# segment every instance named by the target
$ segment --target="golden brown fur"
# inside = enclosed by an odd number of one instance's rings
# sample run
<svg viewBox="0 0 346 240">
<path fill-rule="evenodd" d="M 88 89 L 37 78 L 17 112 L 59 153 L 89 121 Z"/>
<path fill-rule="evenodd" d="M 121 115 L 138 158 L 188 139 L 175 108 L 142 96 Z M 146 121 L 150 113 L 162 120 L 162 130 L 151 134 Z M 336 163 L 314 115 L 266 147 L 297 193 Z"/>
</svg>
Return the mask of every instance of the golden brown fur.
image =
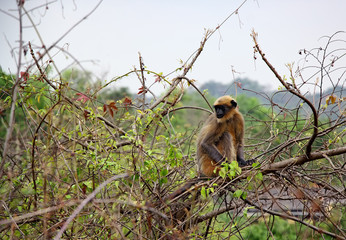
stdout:
<svg viewBox="0 0 346 240">
<path fill-rule="evenodd" d="M 200 176 L 214 177 L 217 176 L 220 169 L 219 165 L 225 160 L 230 161 L 237 160 L 241 165 L 245 162 L 244 159 L 243 147 L 244 143 L 244 120 L 242 114 L 238 111 L 237 104 L 233 98 L 229 96 L 223 96 L 215 101 L 214 106 L 216 110 L 216 113 L 210 115 L 201 130 L 197 142 L 197 158 Z M 221 108 L 224 113 L 217 117 L 218 109 L 216 108 Z"/>
</svg>

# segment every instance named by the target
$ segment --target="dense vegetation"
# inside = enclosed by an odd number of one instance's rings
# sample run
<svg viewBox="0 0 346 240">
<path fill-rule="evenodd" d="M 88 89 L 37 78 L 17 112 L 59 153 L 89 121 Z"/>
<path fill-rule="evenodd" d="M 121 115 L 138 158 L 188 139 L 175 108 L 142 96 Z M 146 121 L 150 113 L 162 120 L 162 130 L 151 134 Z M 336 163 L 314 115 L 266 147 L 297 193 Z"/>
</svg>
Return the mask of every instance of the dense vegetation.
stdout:
<svg viewBox="0 0 346 240">
<path fill-rule="evenodd" d="M 259 45 L 255 32 L 252 33 L 255 55 L 261 57 L 278 81 L 279 90 L 269 91 L 249 79 L 237 79 L 232 83 L 224 85 L 213 82 L 197 87 L 198 82 L 187 77 L 203 50 L 208 39 L 216 30 L 206 32 L 200 46 L 190 58 L 169 75 L 148 68 L 139 54 L 139 66 L 128 72 L 107 81 L 92 79 L 92 73 L 72 67 L 62 72 L 54 66 L 54 59 L 48 54 L 50 47 L 34 47 L 19 40 L 18 73 L 11 74 L 0 70 L 0 140 L 1 144 L 0 181 L 0 239 L 240 239 L 346 239 L 345 226 L 345 157 L 346 151 L 345 74 L 341 59 L 345 58 L 344 35 L 337 33 L 325 39 L 325 47 L 303 52 L 308 65 L 288 68 L 288 77 L 282 77 L 269 62 Z M 246 158 L 255 160 L 255 164 L 241 169 L 236 162 L 224 164 L 219 177 L 212 179 L 199 179 L 196 167 L 196 136 L 206 117 L 213 112 L 212 104 L 217 96 L 230 94 L 235 96 L 246 121 L 245 152 Z M 127 88 L 113 87 L 114 83 L 124 79 L 136 79 L 141 86 L 136 93 L 130 93 Z M 170 198 L 171 194 L 190 181 L 194 181 L 194 186 Z M 19 57 L 30 52 L 30 61 L 24 66 Z M 153 86 L 161 88 L 160 96 L 151 91 Z M 18 1 L 20 21 L 24 1 Z M 312 79 L 318 73 L 318 81 Z M 314 92 L 306 90 L 313 86 Z"/>
<path fill-rule="evenodd" d="M 129 93 L 127 89 L 103 89 L 98 82 L 91 81 L 88 74 L 75 70 L 62 73 L 66 88 L 62 90 L 65 100 L 46 82 L 39 81 L 39 77 L 35 75 L 28 76 L 20 86 L 21 101 L 15 114 L 16 128 L 8 156 L 13 160 L 3 164 L 6 171 L 1 186 L 1 194 L 8 203 L 5 213 L 20 215 L 26 212 L 37 213 L 42 206 L 47 211 L 41 220 L 39 214 L 33 216 L 29 222 L 19 220 L 21 231 L 14 231 L 16 236 L 35 237 L 41 229 L 46 229 L 45 235 L 50 238 L 54 232 L 50 225 L 54 226 L 60 219 L 68 216 L 84 197 L 96 190 L 98 185 L 115 175 L 128 172 L 127 178 L 114 184 L 98 194 L 90 207 L 85 207 L 82 214 L 74 220 L 81 225 L 76 225 L 65 237 L 81 236 L 90 237 L 97 235 L 133 237 L 136 231 L 127 228 L 134 225 L 130 221 L 134 216 L 134 205 L 141 210 L 149 203 L 153 203 L 167 194 L 178 184 L 197 176 L 195 164 L 195 142 L 198 130 L 209 113 L 208 105 L 194 89 L 189 88 L 185 95 L 180 91 L 172 91 L 167 102 L 176 102 L 174 108 L 165 108 L 161 102 L 156 110 L 151 110 L 147 106 L 153 103 L 154 99 L 143 105 L 140 97 Z M 301 116 L 297 119 L 291 114 L 281 114 L 278 110 L 260 102 L 256 97 L 249 97 L 243 92 L 236 98 L 246 121 L 246 159 L 255 159 L 263 156 L 261 144 L 269 139 L 271 148 L 277 150 L 290 135 L 304 130 L 305 119 Z M 271 233 L 274 239 L 295 239 L 298 233 L 302 239 L 316 239 L 316 235 L 311 229 L 283 220 L 268 219 L 263 222 L 257 215 L 243 216 L 231 212 L 216 216 L 212 235 L 220 231 L 231 233 L 247 239 L 261 239 L 269 234 L 267 226 L 271 225 Z M 2 107 L 2 133 L 7 133 L 10 97 L 14 77 L 1 71 Z M 113 225 L 101 212 L 92 210 L 92 206 L 106 207 L 109 216 L 120 213 L 129 227 L 117 227 L 118 231 L 111 230 Z M 213 192 L 218 191 L 215 187 L 204 188 L 203 199 L 204 210 L 200 214 L 206 214 L 213 209 L 225 207 L 222 201 L 206 201 Z M 247 188 L 246 193 L 261 185 L 258 181 L 264 179 L 262 175 L 255 175 L 256 181 L 250 180 L 240 189 Z M 302 148 L 298 145 L 290 147 L 290 152 L 280 154 L 283 158 L 298 155 Z M 314 146 L 322 146 L 331 139 L 322 137 Z M 249 218 L 254 223 L 240 231 L 236 226 L 248 223 Z M 135 189 L 139 191 L 134 199 L 128 198 L 127 194 Z M 211 104 L 217 97 L 205 92 Z M 205 223 L 194 229 L 195 234 L 206 227 Z M 325 119 L 326 125 L 321 125 L 321 130 L 330 128 L 330 122 Z M 251 85 L 251 81 L 238 79 L 237 81 Z M 110 206 L 104 205 L 105 198 L 111 200 Z M 230 221 L 234 223 L 225 229 L 224 224 Z M 100 224 L 107 228 L 105 233 L 99 228 Z M 223 85 L 213 82 L 212 86 L 216 88 Z M 167 209 L 173 213 L 177 210 L 172 206 Z M 341 133 L 334 132 L 332 136 L 339 137 Z M 82 230 L 88 221 L 88 231 Z M 335 178 L 335 187 L 341 183 Z M 124 208 L 126 204 L 133 208 L 128 210 Z M 336 229 L 325 226 L 332 232 Z M 115 206 L 122 202 L 120 209 Z M 51 206 L 59 206 L 52 211 Z M 343 222 L 339 215 L 337 221 Z M 2 134 L 2 143 L 6 135 Z M 5 231 L 3 237 L 9 236 Z M 345 141 L 343 136 L 339 141 Z M 102 199 L 99 204 L 96 199 Z M 167 210 L 160 209 L 167 214 Z"/>
</svg>

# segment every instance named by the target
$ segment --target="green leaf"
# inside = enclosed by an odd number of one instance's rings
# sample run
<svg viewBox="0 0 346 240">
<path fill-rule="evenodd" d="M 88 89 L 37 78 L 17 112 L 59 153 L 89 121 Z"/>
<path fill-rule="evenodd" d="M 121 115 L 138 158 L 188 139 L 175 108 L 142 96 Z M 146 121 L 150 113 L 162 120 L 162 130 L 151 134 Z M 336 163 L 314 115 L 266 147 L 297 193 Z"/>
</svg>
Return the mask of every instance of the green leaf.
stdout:
<svg viewBox="0 0 346 240">
<path fill-rule="evenodd" d="M 243 192 L 242 196 L 241 194 L 242 199 L 244 199 L 245 200 L 247 196 L 248 193 L 247 192 Z"/>
<path fill-rule="evenodd" d="M 263 176 L 261 172 L 260 172 L 256 174 L 255 179 L 259 181 L 262 181 L 263 180 Z"/>
<path fill-rule="evenodd" d="M 179 151 L 177 151 L 176 154 L 176 158 L 178 159 L 182 159 L 183 158 L 183 154 Z"/>
<path fill-rule="evenodd" d="M 229 178 L 231 178 L 231 179 L 236 176 L 236 172 L 234 170 L 230 170 L 228 173 Z"/>
<path fill-rule="evenodd" d="M 168 172 L 168 170 L 166 169 L 164 169 L 160 171 L 160 175 L 163 176 L 167 176 Z"/>
<path fill-rule="evenodd" d="M 84 184 L 90 189 L 91 189 L 93 188 L 93 184 L 91 180 L 87 181 L 84 181 Z"/>
<path fill-rule="evenodd" d="M 160 183 L 161 185 L 167 183 L 168 181 L 169 180 L 165 177 L 160 179 Z"/>
<path fill-rule="evenodd" d="M 239 189 L 237 190 L 233 193 L 233 197 L 240 198 L 242 196 L 243 192 L 243 191 Z"/>
<path fill-rule="evenodd" d="M 232 169 L 236 169 L 238 166 L 238 162 L 236 161 L 232 161 L 230 164 L 230 168 Z"/>
<path fill-rule="evenodd" d="M 24 195 L 33 195 L 35 192 L 32 186 L 28 186 L 24 187 L 22 190 L 21 188 L 21 193 Z"/>
<path fill-rule="evenodd" d="M 225 167 L 221 168 L 219 172 L 219 176 L 220 176 L 224 179 L 226 176 L 226 172 L 227 174 Z M 216 167 L 215 170 L 213 171 L 216 171 Z"/>
<path fill-rule="evenodd" d="M 207 197 L 207 195 L 205 187 L 203 186 L 201 189 L 201 195 L 202 199 L 206 199 Z"/>
<path fill-rule="evenodd" d="M 260 167 L 260 163 L 258 162 L 254 162 L 252 165 L 253 168 L 259 168 Z"/>
<path fill-rule="evenodd" d="M 247 217 L 248 211 L 250 209 L 254 209 L 254 207 L 252 206 L 250 207 L 245 207 L 243 211 L 243 216 Z"/>
</svg>

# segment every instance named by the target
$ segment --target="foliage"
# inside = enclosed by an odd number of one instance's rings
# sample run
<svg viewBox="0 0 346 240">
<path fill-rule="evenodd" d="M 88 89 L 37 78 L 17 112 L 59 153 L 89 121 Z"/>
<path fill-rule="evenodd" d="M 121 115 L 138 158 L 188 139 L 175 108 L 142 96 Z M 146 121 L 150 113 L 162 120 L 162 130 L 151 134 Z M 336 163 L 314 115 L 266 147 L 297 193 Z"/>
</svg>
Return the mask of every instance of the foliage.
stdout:
<svg viewBox="0 0 346 240">
<path fill-rule="evenodd" d="M 345 112 L 344 83 L 340 80 L 345 72 L 337 65 L 344 56 L 345 48 L 330 49 L 331 45 L 345 41 L 334 41 L 337 35 L 329 37 L 324 48 L 304 52 L 305 60 L 318 70 L 311 75 L 309 66 L 297 67 L 298 77 L 309 79 L 317 73 L 322 77 L 314 87 L 320 93 L 308 98 L 304 88 L 312 83 L 307 80 L 298 81 L 290 65 L 288 69 L 288 77 L 281 77 L 271 65 L 257 42 L 257 35 L 253 33 L 254 49 L 273 72 L 283 87 L 272 95 L 261 94 L 267 103 L 246 94 L 245 83 L 236 82 L 234 88 L 239 107 L 246 120 L 246 134 L 245 139 L 246 159 L 257 160 L 252 166 L 240 168 L 236 162 L 224 162 L 219 178 L 207 179 L 199 178 L 196 167 L 196 137 L 200 126 L 212 111 L 211 105 L 215 97 L 199 89 L 188 75 L 212 34 L 222 26 L 218 26 L 214 31 L 207 31 L 197 51 L 171 74 L 166 74 L 146 68 L 143 58 L 139 54 L 139 67 L 110 80 L 94 80 L 91 73 L 74 69 L 61 72 L 55 65 L 45 44 L 37 48 L 18 40 L 19 48 L 30 52 L 31 56 L 25 70 L 12 75 L 0 71 L 0 112 L 2 121 L 0 138 L 2 146 L 0 168 L 0 239 L 7 239 L 62 239 L 203 239 L 237 238 L 258 239 L 268 238 L 282 239 L 318 237 L 325 240 L 329 237 L 345 238 L 344 214 L 345 142 Z M 130 94 L 127 89 L 111 88 L 114 81 L 136 77 L 140 85 L 137 94 Z M 340 57 L 324 66 L 330 52 Z M 19 20 L 21 20 L 24 1 L 18 1 Z M 331 92 L 322 91 L 327 80 L 333 87 Z M 153 86 L 160 88 L 163 92 L 158 97 L 152 92 Z M 277 101 L 278 94 L 284 94 L 286 102 Z M 17 63 L 22 66 L 21 51 Z M 294 96 L 294 105 L 287 103 Z"/>
<path fill-rule="evenodd" d="M 15 114 L 15 118 L 18 125 L 18 130 L 22 132 L 28 130 L 26 126 L 25 121 L 27 117 L 25 109 L 23 109 L 24 103 L 29 109 L 33 108 L 39 111 L 42 111 L 46 105 L 50 103 L 50 96 L 45 94 L 48 88 L 47 83 L 43 82 L 35 75 L 31 76 L 27 73 L 21 72 L 21 75 L 25 75 L 19 85 L 21 89 L 21 95 L 22 101 L 17 103 L 19 107 Z M 15 79 L 15 76 L 6 74 L 0 67 L 0 87 L 1 91 L 0 96 L 0 116 L 2 119 L 3 124 L 1 124 L 0 129 L 0 137 L 4 138 L 8 124 L 9 110 L 11 103 L 11 93 Z M 27 114 L 33 114 L 29 111 Z"/>
</svg>

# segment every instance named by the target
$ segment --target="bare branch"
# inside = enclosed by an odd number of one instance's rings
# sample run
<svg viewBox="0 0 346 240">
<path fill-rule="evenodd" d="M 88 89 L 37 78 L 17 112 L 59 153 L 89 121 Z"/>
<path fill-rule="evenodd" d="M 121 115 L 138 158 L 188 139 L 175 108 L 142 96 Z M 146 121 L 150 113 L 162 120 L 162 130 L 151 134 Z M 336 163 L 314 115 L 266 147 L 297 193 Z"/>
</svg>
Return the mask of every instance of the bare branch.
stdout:
<svg viewBox="0 0 346 240">
<path fill-rule="evenodd" d="M 13 86 L 12 93 L 12 97 L 10 115 L 9 125 L 7 129 L 6 138 L 3 147 L 2 159 L 0 165 L 0 179 L 2 178 L 3 174 L 3 169 L 7 156 L 9 146 L 15 122 L 15 112 L 17 101 L 18 90 L 19 86 L 19 81 L 23 78 L 20 75 L 22 57 L 23 45 L 23 36 L 22 15 L 22 6 L 18 6 L 19 26 L 19 50 L 18 61 L 16 78 Z"/>
<path fill-rule="evenodd" d="M 274 74 L 276 77 L 287 90 L 301 99 L 305 102 L 307 103 L 311 110 L 312 110 L 314 123 L 313 134 L 309 140 L 307 145 L 306 148 L 306 154 L 309 158 L 310 156 L 313 142 L 314 142 L 318 134 L 318 115 L 316 109 L 312 103 L 296 89 L 292 88 L 287 82 L 285 82 L 272 65 L 267 59 L 259 46 L 257 42 L 257 35 L 258 34 L 253 31 L 252 33 L 252 37 L 255 44 L 255 49 L 261 56 L 263 60 Z"/>
<path fill-rule="evenodd" d="M 87 196 L 87 198 L 82 201 L 80 205 L 76 208 L 72 214 L 67 220 L 57 234 L 54 239 L 57 240 L 61 238 L 63 236 L 62 235 L 67 228 L 70 222 L 75 218 L 88 202 L 89 202 L 94 198 L 96 197 L 96 193 L 97 194 L 108 184 L 116 180 L 117 180 L 129 177 L 129 175 L 127 174 L 119 174 L 121 175 L 116 175 L 108 179 L 98 186 L 92 193 Z"/>
<path fill-rule="evenodd" d="M 271 173 L 276 171 L 280 171 L 289 167 L 295 166 L 302 165 L 305 163 L 315 160 L 324 158 L 324 156 L 334 156 L 346 153 L 346 147 L 339 147 L 341 148 L 334 149 L 318 152 L 314 152 L 310 154 L 310 157 L 306 156 L 307 155 L 292 158 L 278 162 L 272 163 L 266 166 L 261 171 L 265 174 Z"/>
</svg>

